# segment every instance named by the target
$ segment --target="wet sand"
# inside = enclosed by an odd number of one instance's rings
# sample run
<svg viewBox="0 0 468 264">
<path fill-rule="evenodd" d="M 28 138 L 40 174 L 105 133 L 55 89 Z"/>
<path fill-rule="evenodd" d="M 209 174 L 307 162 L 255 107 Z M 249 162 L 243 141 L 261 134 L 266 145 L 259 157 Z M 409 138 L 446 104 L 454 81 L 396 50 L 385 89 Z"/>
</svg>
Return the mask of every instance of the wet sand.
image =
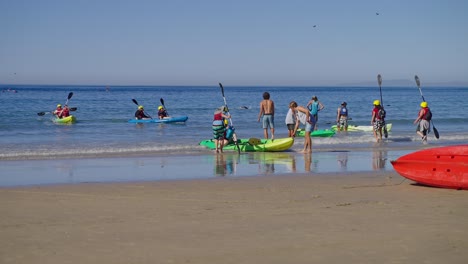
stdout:
<svg viewBox="0 0 468 264">
<path fill-rule="evenodd" d="M 393 172 L 377 172 L 279 175 L 250 177 L 230 177 L 149 182 L 84 184 L 0 188 L 0 263 L 113 263 L 355 263 L 465 263 L 468 258 L 468 208 L 467 204 L 468 192 L 419 186 Z"/>
</svg>

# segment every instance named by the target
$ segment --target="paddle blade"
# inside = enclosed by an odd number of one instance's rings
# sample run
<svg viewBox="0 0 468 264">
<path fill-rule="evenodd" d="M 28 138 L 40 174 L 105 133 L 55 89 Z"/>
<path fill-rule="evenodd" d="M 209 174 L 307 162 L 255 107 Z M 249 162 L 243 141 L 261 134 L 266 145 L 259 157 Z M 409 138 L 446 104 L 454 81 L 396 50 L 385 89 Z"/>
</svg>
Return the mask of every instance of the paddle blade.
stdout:
<svg viewBox="0 0 468 264">
<path fill-rule="evenodd" d="M 161 104 L 165 107 L 163 98 L 160 98 L 160 100 Z"/>
<path fill-rule="evenodd" d="M 134 99 L 131 100 L 135 103 L 133 104 L 139 105 L 137 101 Z"/>
<path fill-rule="evenodd" d="M 434 136 L 435 134 L 436 139 L 439 139 L 439 133 L 437 129 L 433 126 Z"/>
<path fill-rule="evenodd" d="M 417 86 L 420 87 L 420 80 L 418 76 L 416 74 L 415 77 L 414 76 Z"/>
<path fill-rule="evenodd" d="M 68 110 L 72 111 L 76 111 L 77 109 L 77 107 L 73 107 Z"/>
<path fill-rule="evenodd" d="M 43 116 L 47 113 L 43 112 L 40 112 L 36 114 L 39 116 Z"/>
<path fill-rule="evenodd" d="M 383 131 L 384 133 L 384 137 L 387 138 L 388 138 L 388 132 L 386 127 L 385 125 Z"/>
<path fill-rule="evenodd" d="M 221 88 L 222 95 L 224 98 L 224 89 L 222 84 L 220 83 L 219 82 L 220 89 Z"/>
<path fill-rule="evenodd" d="M 72 98 L 73 94 L 73 92 L 70 92 L 68 95 L 67 100 L 70 100 Z"/>
<path fill-rule="evenodd" d="M 382 78 L 380 74 L 378 74 L 377 78 L 379 86 L 381 86 L 382 82 Z"/>
</svg>

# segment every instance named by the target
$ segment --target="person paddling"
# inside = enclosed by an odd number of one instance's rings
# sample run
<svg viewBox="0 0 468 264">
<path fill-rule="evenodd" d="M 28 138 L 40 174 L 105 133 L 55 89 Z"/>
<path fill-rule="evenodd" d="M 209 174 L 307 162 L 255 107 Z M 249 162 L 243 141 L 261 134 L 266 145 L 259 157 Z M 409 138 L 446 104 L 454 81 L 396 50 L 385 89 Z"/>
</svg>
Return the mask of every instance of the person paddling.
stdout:
<svg viewBox="0 0 468 264">
<path fill-rule="evenodd" d="M 159 106 L 158 109 L 158 115 L 159 119 L 163 119 L 168 117 L 168 114 L 166 110 L 163 106 Z"/>
<path fill-rule="evenodd" d="M 62 118 L 63 109 L 61 104 L 58 104 L 56 108 L 53 112 L 54 115 L 58 118 Z"/>
<path fill-rule="evenodd" d="M 138 120 L 145 119 L 150 118 L 150 117 L 146 115 L 144 111 L 144 107 L 141 105 L 139 105 L 137 110 L 134 115 L 136 119 L 140 119 Z"/>
</svg>

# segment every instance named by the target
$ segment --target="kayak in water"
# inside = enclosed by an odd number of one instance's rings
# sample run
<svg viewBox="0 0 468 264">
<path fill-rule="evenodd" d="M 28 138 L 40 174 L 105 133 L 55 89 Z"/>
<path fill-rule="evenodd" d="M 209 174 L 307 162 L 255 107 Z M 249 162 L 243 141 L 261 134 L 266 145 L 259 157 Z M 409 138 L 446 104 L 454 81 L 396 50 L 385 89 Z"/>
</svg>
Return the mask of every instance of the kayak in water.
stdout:
<svg viewBox="0 0 468 264">
<path fill-rule="evenodd" d="M 324 129 L 326 130 L 316 130 L 311 133 L 311 137 L 331 137 L 336 134 L 335 133 L 333 130 Z M 296 136 L 300 137 L 304 137 L 305 133 L 305 130 L 301 129 L 298 129 L 296 133 Z"/>
<path fill-rule="evenodd" d="M 127 121 L 130 123 L 176 123 L 185 122 L 188 120 L 188 116 L 176 116 L 172 117 L 173 116 L 161 119 L 131 119 Z"/>
<path fill-rule="evenodd" d="M 352 131 L 369 132 L 373 132 L 373 126 L 368 126 L 352 125 L 348 125 L 348 127 L 347 131 Z M 389 124 L 386 124 L 387 131 L 390 131 L 392 127 L 392 123 L 387 123 Z M 334 125 L 330 129 L 336 131 L 338 126 Z"/>
<path fill-rule="evenodd" d="M 54 123 L 63 124 L 71 124 L 76 122 L 76 120 L 75 116 L 71 115 L 66 117 L 60 118 L 54 118 L 53 121 Z"/>
<path fill-rule="evenodd" d="M 247 152 L 278 152 L 287 150 L 292 147 L 295 139 L 287 137 L 289 138 L 280 138 L 272 140 L 270 139 L 242 139 L 238 140 L 239 147 L 240 151 Z M 204 140 L 199 143 L 199 145 L 204 146 L 210 149 L 216 149 L 215 143 L 213 139 Z M 237 151 L 237 147 L 235 143 L 231 142 L 223 147 L 223 150 L 232 150 Z"/>
</svg>

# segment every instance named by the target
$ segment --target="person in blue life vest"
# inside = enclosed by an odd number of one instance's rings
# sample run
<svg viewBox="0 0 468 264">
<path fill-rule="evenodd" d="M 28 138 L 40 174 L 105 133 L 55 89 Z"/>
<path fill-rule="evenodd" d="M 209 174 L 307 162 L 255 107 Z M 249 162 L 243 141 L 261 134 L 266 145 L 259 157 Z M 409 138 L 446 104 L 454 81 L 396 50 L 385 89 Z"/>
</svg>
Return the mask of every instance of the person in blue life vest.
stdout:
<svg viewBox="0 0 468 264">
<path fill-rule="evenodd" d="M 142 120 L 140 119 L 146 119 L 150 118 L 150 117 L 146 115 L 144 111 L 144 107 L 141 105 L 139 105 L 137 110 L 134 115 L 136 119 Z"/>
<path fill-rule="evenodd" d="M 422 142 L 425 143 L 427 142 L 427 135 L 430 131 L 430 122 L 432 118 L 432 114 L 428 106 L 427 102 L 424 101 L 420 103 L 421 110 L 420 108 L 418 115 L 418 116 L 413 123 L 415 124 L 418 123 L 417 129 L 416 130 L 418 135 L 422 137 Z"/>
<path fill-rule="evenodd" d="M 371 125 L 373 126 L 373 130 L 374 136 L 377 142 L 383 141 L 382 140 L 382 132 L 385 125 L 385 121 L 384 118 L 385 118 L 382 113 L 382 107 L 380 101 L 381 100 L 374 100 L 373 105 L 374 107 L 372 111 Z"/>
<path fill-rule="evenodd" d="M 158 106 L 158 117 L 159 119 L 163 119 L 168 117 L 168 114 L 166 110 L 163 106 Z"/>
<path fill-rule="evenodd" d="M 314 95 L 308 103 L 307 106 L 308 110 L 309 108 L 310 113 L 315 119 L 315 126 L 314 130 L 317 130 L 318 126 L 318 112 L 324 109 L 325 108 L 323 104 L 320 102 L 318 100 L 317 96 Z"/>
<path fill-rule="evenodd" d="M 217 108 L 214 113 L 212 125 L 213 134 L 213 138 L 215 142 L 215 147 L 216 153 L 221 152 L 223 152 L 223 147 L 229 143 L 229 141 L 226 135 L 228 120 L 231 116 L 225 113 L 227 110 L 225 106 L 220 106 L 222 107 Z"/>
<path fill-rule="evenodd" d="M 336 120 L 337 124 L 337 131 L 347 131 L 348 127 L 348 114 L 347 104 L 346 102 L 342 102 L 340 107 L 337 110 L 337 116 Z"/>
</svg>

